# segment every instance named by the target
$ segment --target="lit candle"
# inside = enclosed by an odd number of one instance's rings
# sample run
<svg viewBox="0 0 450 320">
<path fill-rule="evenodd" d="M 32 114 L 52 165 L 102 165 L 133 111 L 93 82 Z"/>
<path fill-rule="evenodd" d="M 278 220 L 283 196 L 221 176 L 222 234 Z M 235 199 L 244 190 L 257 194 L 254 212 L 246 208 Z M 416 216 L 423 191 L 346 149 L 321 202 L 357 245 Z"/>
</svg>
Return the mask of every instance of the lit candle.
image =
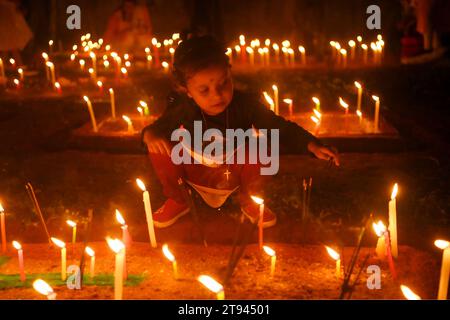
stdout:
<svg viewBox="0 0 450 320">
<path fill-rule="evenodd" d="M 357 110 L 360 111 L 361 111 L 362 95 L 362 85 L 357 81 L 355 81 L 354 84 L 358 91 L 357 106 Z"/>
<path fill-rule="evenodd" d="M 290 59 L 290 63 L 293 67 L 295 64 L 295 52 L 292 48 L 288 48 L 288 51 L 287 51 L 289 55 Z"/>
<path fill-rule="evenodd" d="M 89 55 L 92 60 L 92 64 L 93 72 L 96 78 L 97 72 L 97 58 L 95 53 L 91 51 Z"/>
<path fill-rule="evenodd" d="M 361 127 L 362 123 L 363 115 L 361 111 L 357 110 L 356 113 L 359 119 L 359 123 Z"/>
<path fill-rule="evenodd" d="M 150 201 L 150 197 L 145 185 L 140 179 L 136 179 L 137 184 L 139 188 L 143 191 L 143 200 L 145 208 L 146 217 L 151 245 L 154 248 L 158 247 L 157 246 L 153 221 L 151 204 Z"/>
<path fill-rule="evenodd" d="M 115 96 L 114 91 L 111 87 L 109 90 L 110 96 L 111 112 L 112 118 L 114 119 L 116 118 L 115 107 Z"/>
<path fill-rule="evenodd" d="M 378 239 L 376 249 L 376 253 L 378 258 L 381 259 L 385 259 L 386 255 L 386 241 L 385 236 L 386 228 L 382 221 L 377 222 L 379 223 L 373 223 L 373 227 L 375 232 L 378 237 Z"/>
<path fill-rule="evenodd" d="M 264 206 L 264 200 L 260 198 L 255 196 L 251 196 L 252 200 L 257 204 L 259 205 L 259 210 L 258 229 L 259 231 L 258 236 L 259 248 L 262 249 L 263 247 L 263 226 Z"/>
<path fill-rule="evenodd" d="M 362 44 L 361 47 L 363 51 L 363 60 L 364 64 L 367 64 L 368 60 L 368 48 L 367 44 Z"/>
<path fill-rule="evenodd" d="M 450 242 L 443 240 L 436 240 L 434 244 L 437 247 L 443 250 L 443 256 L 441 268 L 440 279 L 439 283 L 438 300 L 446 300 L 447 298 L 448 287 L 450 270 Z"/>
<path fill-rule="evenodd" d="M 291 99 L 283 99 L 283 102 L 287 104 L 288 104 L 289 116 L 290 117 L 294 116 L 293 115 L 293 100 Z"/>
<path fill-rule="evenodd" d="M 140 115 L 141 118 L 145 117 L 144 116 L 143 108 L 141 107 L 137 107 L 137 110 Z"/>
<path fill-rule="evenodd" d="M 253 68 L 254 64 L 254 50 L 250 47 L 246 47 L 246 52 L 249 54 L 249 58 L 250 64 Z"/>
<path fill-rule="evenodd" d="M 275 84 L 271 86 L 274 93 L 275 112 L 278 116 L 279 114 L 279 92 L 278 88 Z"/>
<path fill-rule="evenodd" d="M 91 257 L 90 262 L 90 276 L 92 280 L 95 276 L 95 252 L 91 247 L 87 246 L 85 250 L 86 254 Z"/>
<path fill-rule="evenodd" d="M 266 62 L 265 62 L 267 66 L 270 66 L 270 54 L 269 49 L 270 48 L 266 47 L 262 50 L 264 50 L 264 53 L 266 58 Z"/>
<path fill-rule="evenodd" d="M 350 58 L 352 62 L 355 58 L 355 54 L 356 42 L 354 40 L 350 40 L 348 43 L 348 44 L 351 49 L 350 54 Z"/>
<path fill-rule="evenodd" d="M 5 78 L 5 73 L 3 60 L 0 57 L 0 78 L 3 79 Z"/>
<path fill-rule="evenodd" d="M 128 116 L 124 115 L 122 117 L 125 122 L 127 123 L 128 129 L 127 128 L 128 133 L 133 134 L 134 132 L 134 128 L 131 120 Z"/>
<path fill-rule="evenodd" d="M 272 277 L 274 276 L 276 261 L 276 252 L 271 248 L 267 246 L 263 246 L 265 253 L 271 257 L 271 269 L 270 276 Z"/>
<path fill-rule="evenodd" d="M 112 251 L 115 253 L 115 264 L 114 287 L 114 296 L 115 300 L 122 300 L 123 292 L 123 279 L 124 265 L 125 255 L 124 251 L 125 247 L 123 243 L 120 240 L 116 239 L 107 238 L 107 242 Z"/>
<path fill-rule="evenodd" d="M 55 82 L 56 82 L 55 73 L 55 67 L 53 63 L 49 61 L 46 64 L 49 69 L 50 69 L 51 79 L 52 86 L 54 86 Z"/>
<path fill-rule="evenodd" d="M 60 93 L 62 92 L 61 86 L 59 82 L 55 82 L 54 87 L 57 92 Z"/>
<path fill-rule="evenodd" d="M 4 209 L 1 203 L 0 204 L 0 220 L 1 230 L 2 248 L 2 252 L 5 253 L 6 251 L 6 231 L 5 218 L 5 214 Z"/>
<path fill-rule="evenodd" d="M 312 97 L 312 100 L 315 104 L 315 109 L 319 111 L 320 111 L 320 100 L 316 97 Z"/>
<path fill-rule="evenodd" d="M 122 232 L 122 240 L 126 247 L 127 248 L 129 248 L 131 245 L 131 237 L 129 233 L 128 226 L 125 222 L 125 221 L 122 215 L 119 210 L 116 209 L 115 213 L 116 217 L 116 219 L 121 226 Z"/>
<path fill-rule="evenodd" d="M 85 65 L 85 60 L 84 59 L 80 59 L 79 62 L 81 71 L 82 70 L 83 72 Z"/>
<path fill-rule="evenodd" d="M 322 114 L 318 111 L 315 109 L 313 109 L 315 116 L 312 116 L 311 119 L 316 125 L 314 136 L 315 135 L 317 136 L 319 133 L 322 119 Z"/>
<path fill-rule="evenodd" d="M 24 72 L 22 68 L 19 68 L 18 71 L 19 76 L 20 80 L 20 81 L 24 81 Z"/>
<path fill-rule="evenodd" d="M 61 277 L 62 281 L 65 281 L 67 277 L 66 276 L 66 246 L 64 242 L 58 239 L 52 237 L 51 239 L 54 244 L 60 248 L 61 248 Z"/>
<path fill-rule="evenodd" d="M 224 290 L 223 286 L 214 279 L 211 277 L 206 275 L 202 275 L 197 278 L 197 280 L 201 283 L 205 286 L 205 287 L 217 295 L 217 300 L 224 300 L 225 298 Z"/>
<path fill-rule="evenodd" d="M 163 253 L 167 259 L 171 262 L 172 262 L 173 272 L 174 279 L 178 279 L 177 263 L 175 258 L 174 256 L 169 249 L 167 244 L 162 245 L 162 249 Z"/>
<path fill-rule="evenodd" d="M 51 287 L 44 281 L 40 279 L 38 279 L 33 282 L 33 288 L 39 293 L 46 296 L 48 300 L 54 300 L 56 299 L 56 295 Z"/>
<path fill-rule="evenodd" d="M 331 248 L 327 246 L 326 245 L 326 249 L 331 258 L 336 261 L 336 277 L 339 278 L 340 278 L 341 274 L 341 263 L 340 254 Z"/>
<path fill-rule="evenodd" d="M 26 279 L 26 278 L 24 270 L 24 266 L 23 251 L 22 247 L 20 243 L 16 241 L 13 241 L 12 244 L 14 248 L 18 251 L 18 256 L 20 275 L 20 279 L 23 283 Z"/>
<path fill-rule="evenodd" d="M 98 132 L 97 124 L 96 121 L 94 112 L 92 104 L 90 100 L 87 96 L 84 96 L 83 98 L 87 104 L 89 113 L 90 115 L 92 125 L 93 129 L 94 132 Z"/>
<path fill-rule="evenodd" d="M 302 65 L 306 65 L 306 51 L 304 47 L 303 46 L 299 46 L 298 48 L 300 53 L 301 53 L 301 59 Z"/>
<path fill-rule="evenodd" d="M 103 92 L 103 82 L 99 80 L 98 82 L 97 80 L 97 87 L 98 87 L 100 92 Z"/>
<path fill-rule="evenodd" d="M 142 107 L 144 111 L 144 115 L 147 115 L 148 117 L 149 113 L 149 109 L 148 104 L 144 101 L 140 100 L 139 103 L 141 107 Z"/>
<path fill-rule="evenodd" d="M 345 109 L 345 113 L 346 115 L 348 114 L 349 106 L 340 96 L 339 98 L 339 102 L 341 106 Z"/>
<path fill-rule="evenodd" d="M 174 61 L 174 56 L 175 50 L 174 48 L 170 48 L 169 51 L 171 58 L 171 62 L 173 65 Z"/>
<path fill-rule="evenodd" d="M 168 74 L 169 70 L 169 64 L 165 61 L 164 60 L 161 64 L 165 74 Z"/>
<path fill-rule="evenodd" d="M 347 50 L 345 49 L 341 49 L 340 52 L 342 56 L 342 65 L 345 69 L 347 66 Z"/>
<path fill-rule="evenodd" d="M 93 68 L 89 68 L 88 71 L 90 75 L 92 81 L 95 83 L 97 80 L 95 72 Z"/>
<path fill-rule="evenodd" d="M 373 63 L 376 64 L 378 59 L 378 48 L 377 46 L 373 41 L 370 45 L 371 50 L 372 48 L 373 58 Z"/>
<path fill-rule="evenodd" d="M 398 185 L 399 184 L 395 183 L 391 194 L 391 199 L 389 202 L 389 223 L 388 228 L 390 235 L 391 240 L 392 256 L 395 258 L 399 257 L 398 256 L 397 226 L 397 222 L 396 203 L 396 198 L 398 191 Z"/>
<path fill-rule="evenodd" d="M 75 244 L 76 243 L 76 239 L 77 225 L 74 221 L 70 220 L 67 220 L 66 222 L 72 229 L 72 244 Z"/>
<path fill-rule="evenodd" d="M 374 133 L 380 132 L 379 131 L 379 117 L 380 103 L 380 99 L 378 96 L 372 95 L 372 98 L 375 102 L 375 107 L 374 124 Z"/>
<path fill-rule="evenodd" d="M 16 62 L 15 59 L 11 58 L 10 57 L 9 61 L 12 66 L 15 66 Z"/>
<path fill-rule="evenodd" d="M 275 53 L 276 63 L 279 64 L 280 62 L 280 51 L 279 47 L 277 43 L 274 43 L 272 46 L 273 49 Z"/>
<path fill-rule="evenodd" d="M 15 85 L 17 90 L 21 89 L 20 88 L 20 81 L 18 79 L 14 79 L 13 82 Z"/>
<path fill-rule="evenodd" d="M 273 99 L 269 96 L 267 92 L 264 91 L 263 94 L 270 107 L 271 112 L 272 111 L 275 111 L 275 105 Z"/>
<path fill-rule="evenodd" d="M 416 294 L 408 287 L 404 285 L 401 285 L 400 287 L 403 294 L 407 300 L 421 300 L 421 297 Z"/>
<path fill-rule="evenodd" d="M 53 40 L 49 40 L 48 45 L 49 43 L 49 52 L 52 53 L 53 52 L 53 48 L 54 42 Z"/>
</svg>

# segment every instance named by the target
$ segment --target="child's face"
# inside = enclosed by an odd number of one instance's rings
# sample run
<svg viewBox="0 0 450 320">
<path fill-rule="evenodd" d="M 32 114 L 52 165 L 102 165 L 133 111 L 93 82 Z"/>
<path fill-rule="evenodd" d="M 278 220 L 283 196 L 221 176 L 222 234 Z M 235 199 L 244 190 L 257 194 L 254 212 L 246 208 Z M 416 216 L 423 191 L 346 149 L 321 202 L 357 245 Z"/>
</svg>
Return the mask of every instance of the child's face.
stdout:
<svg viewBox="0 0 450 320">
<path fill-rule="evenodd" d="M 218 66 L 214 66 L 197 72 L 187 80 L 186 87 L 188 96 L 193 99 L 200 108 L 208 115 L 216 115 L 224 111 L 231 102 L 233 94 L 233 85 L 230 68 L 226 68 Z"/>
</svg>

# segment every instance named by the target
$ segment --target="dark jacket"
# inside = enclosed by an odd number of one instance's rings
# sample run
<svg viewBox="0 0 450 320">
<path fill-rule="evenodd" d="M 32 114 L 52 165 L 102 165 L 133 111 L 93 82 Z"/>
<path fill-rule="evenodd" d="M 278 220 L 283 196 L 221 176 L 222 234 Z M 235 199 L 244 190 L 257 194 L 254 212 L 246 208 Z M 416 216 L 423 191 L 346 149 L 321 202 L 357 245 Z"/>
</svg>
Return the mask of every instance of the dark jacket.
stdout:
<svg viewBox="0 0 450 320">
<path fill-rule="evenodd" d="M 309 142 L 314 141 L 321 143 L 318 139 L 297 124 L 277 115 L 254 97 L 250 95 L 235 90 L 232 101 L 225 111 L 215 116 L 210 116 L 203 112 L 206 122 L 206 126 L 202 114 L 201 110 L 192 99 L 173 93 L 169 97 L 168 105 L 161 117 L 152 124 L 144 128 L 142 132 L 142 138 L 147 129 L 155 136 L 163 137 L 170 141 L 172 132 L 182 126 L 186 129 L 193 135 L 193 131 L 194 121 L 203 121 L 203 131 L 212 128 L 218 128 L 225 137 L 225 129 L 242 129 L 245 131 L 253 126 L 257 129 L 279 129 L 280 135 L 280 153 L 285 154 L 300 154 L 307 153 L 307 146 Z M 227 125 L 227 109 L 228 111 L 228 128 Z"/>
</svg>

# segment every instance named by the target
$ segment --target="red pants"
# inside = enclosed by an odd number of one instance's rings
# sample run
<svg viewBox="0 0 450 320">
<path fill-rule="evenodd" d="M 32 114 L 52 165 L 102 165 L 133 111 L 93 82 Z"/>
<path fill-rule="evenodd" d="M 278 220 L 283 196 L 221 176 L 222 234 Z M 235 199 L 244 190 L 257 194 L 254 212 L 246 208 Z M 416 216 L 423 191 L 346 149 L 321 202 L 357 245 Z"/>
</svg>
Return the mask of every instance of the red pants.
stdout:
<svg viewBox="0 0 450 320">
<path fill-rule="evenodd" d="M 254 195 L 263 196 L 263 191 L 262 189 L 264 177 L 260 175 L 261 164 L 247 164 L 248 160 L 248 156 L 246 154 L 246 164 L 224 164 L 217 168 L 213 168 L 200 164 L 185 164 L 175 165 L 169 156 L 165 155 L 150 153 L 149 156 L 155 171 L 163 187 L 164 195 L 180 203 L 184 202 L 183 195 L 178 184 L 178 180 L 180 177 L 197 185 L 203 186 L 215 189 L 228 190 L 232 190 L 239 186 L 239 194 L 241 205 L 245 205 L 251 201 L 249 195 Z"/>
</svg>

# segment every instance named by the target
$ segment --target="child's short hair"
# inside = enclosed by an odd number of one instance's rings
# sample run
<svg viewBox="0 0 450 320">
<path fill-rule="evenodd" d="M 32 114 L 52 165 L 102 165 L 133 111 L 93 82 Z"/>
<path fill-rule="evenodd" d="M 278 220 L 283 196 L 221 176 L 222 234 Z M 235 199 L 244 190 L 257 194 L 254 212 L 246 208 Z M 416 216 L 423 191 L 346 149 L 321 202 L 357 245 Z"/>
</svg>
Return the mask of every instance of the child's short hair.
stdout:
<svg viewBox="0 0 450 320">
<path fill-rule="evenodd" d="M 182 41 L 177 48 L 174 55 L 173 71 L 173 75 L 178 85 L 185 86 L 187 79 L 197 72 L 212 66 L 222 66 L 227 68 L 230 66 L 228 57 L 226 54 L 226 50 L 224 46 L 212 36 L 202 36 L 200 37 L 195 37 L 188 39 Z"/>
</svg>

